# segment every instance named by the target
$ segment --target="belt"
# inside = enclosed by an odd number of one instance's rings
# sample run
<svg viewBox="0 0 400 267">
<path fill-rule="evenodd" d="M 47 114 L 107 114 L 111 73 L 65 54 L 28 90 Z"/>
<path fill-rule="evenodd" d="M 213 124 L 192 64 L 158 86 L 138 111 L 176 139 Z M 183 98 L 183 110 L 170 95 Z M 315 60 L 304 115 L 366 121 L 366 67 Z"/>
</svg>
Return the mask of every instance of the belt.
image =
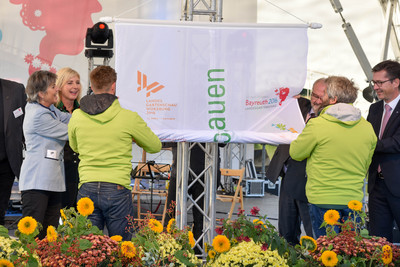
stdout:
<svg viewBox="0 0 400 267">
<path fill-rule="evenodd" d="M 381 179 L 383 180 L 384 178 L 383 174 L 381 173 L 383 172 L 378 172 L 378 175 L 377 176 Z"/>
</svg>

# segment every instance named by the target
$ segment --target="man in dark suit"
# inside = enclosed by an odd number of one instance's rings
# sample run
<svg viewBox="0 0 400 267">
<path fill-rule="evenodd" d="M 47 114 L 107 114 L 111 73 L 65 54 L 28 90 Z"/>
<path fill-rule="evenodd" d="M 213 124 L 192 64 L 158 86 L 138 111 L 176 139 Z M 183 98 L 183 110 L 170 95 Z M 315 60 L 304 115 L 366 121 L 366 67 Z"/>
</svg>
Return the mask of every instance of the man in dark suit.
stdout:
<svg viewBox="0 0 400 267">
<path fill-rule="evenodd" d="M 22 153 L 24 142 L 22 127 L 24 115 L 24 110 L 26 103 L 26 98 L 24 85 L 14 82 L 2 79 L 0 79 L 0 98 L 2 102 L 0 106 L 0 225 L 4 225 L 5 221 L 5 214 L 7 210 L 13 184 L 15 177 L 19 177 L 23 157 Z"/>
<path fill-rule="evenodd" d="M 289 155 L 289 149 L 290 145 L 278 145 L 266 173 L 266 178 L 275 183 L 280 175 L 282 178 L 279 199 L 279 210 L 278 227 L 280 235 L 284 237 L 288 242 L 294 245 L 299 243 L 301 232 L 301 221 L 307 235 L 313 237 L 312 226 L 308 206 L 308 201 L 305 193 L 306 177 L 306 160 L 300 161 L 293 160 Z M 314 82 L 312 92 L 311 101 L 302 97 L 297 100 L 305 122 L 317 115 L 321 108 L 325 106 L 328 100 L 326 89 L 325 79 L 321 78 Z"/>
<path fill-rule="evenodd" d="M 369 221 L 370 234 L 385 237 L 391 242 L 393 241 L 393 229 L 394 221 L 400 226 L 400 112 L 399 96 L 400 74 L 400 65 L 397 61 L 387 60 L 378 64 L 372 69 L 373 75 L 372 83 L 378 98 L 381 100 L 371 105 L 367 119 L 372 124 L 378 140 L 369 170 L 368 188 L 369 198 Z"/>
</svg>

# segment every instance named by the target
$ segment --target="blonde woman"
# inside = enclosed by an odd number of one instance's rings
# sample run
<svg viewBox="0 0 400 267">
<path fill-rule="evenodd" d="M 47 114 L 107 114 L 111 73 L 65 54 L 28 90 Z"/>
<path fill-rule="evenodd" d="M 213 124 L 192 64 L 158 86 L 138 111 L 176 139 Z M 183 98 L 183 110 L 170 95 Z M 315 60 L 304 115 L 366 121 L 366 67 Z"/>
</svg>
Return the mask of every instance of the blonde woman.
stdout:
<svg viewBox="0 0 400 267">
<path fill-rule="evenodd" d="M 79 104 L 81 89 L 80 76 L 78 72 L 70 68 L 66 67 L 61 69 L 57 73 L 56 87 L 60 88 L 58 102 L 56 106 L 60 111 L 69 113 L 71 114 L 75 109 L 79 108 Z M 62 207 L 70 208 L 76 206 L 76 202 L 77 196 L 79 179 L 78 168 L 79 161 L 78 154 L 71 150 L 68 141 L 64 148 L 64 155 L 65 177 L 66 190 L 62 196 Z"/>
</svg>

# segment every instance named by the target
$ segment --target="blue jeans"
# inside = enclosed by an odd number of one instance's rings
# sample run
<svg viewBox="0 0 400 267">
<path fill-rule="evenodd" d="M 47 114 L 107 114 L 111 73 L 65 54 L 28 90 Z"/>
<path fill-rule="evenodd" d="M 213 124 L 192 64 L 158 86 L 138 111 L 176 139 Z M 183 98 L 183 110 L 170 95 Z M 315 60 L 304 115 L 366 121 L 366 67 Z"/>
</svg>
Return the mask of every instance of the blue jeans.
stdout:
<svg viewBox="0 0 400 267">
<path fill-rule="evenodd" d="M 309 204 L 309 210 L 311 218 L 312 225 L 315 236 L 316 239 L 321 236 L 327 235 L 326 234 L 326 228 L 324 227 L 320 228 L 324 220 L 324 215 L 326 211 L 330 210 L 331 209 L 327 209 L 321 208 L 313 204 Z M 348 208 L 344 208 L 346 209 L 336 209 L 339 213 L 340 217 L 339 222 L 343 222 L 347 220 L 348 217 L 350 212 L 354 213 Z M 337 234 L 341 231 L 340 226 L 335 225 L 337 226 L 334 226 L 334 230 Z"/>
<path fill-rule="evenodd" d="M 94 203 L 94 212 L 88 216 L 94 226 L 96 226 L 102 231 L 106 225 L 109 235 L 109 236 L 118 235 L 122 236 L 124 240 L 131 240 L 133 234 L 128 231 L 129 226 L 127 216 L 130 215 L 133 219 L 134 212 L 131 191 L 120 185 L 103 182 L 90 182 L 82 185 L 79 190 L 78 195 L 78 200 L 84 197 L 89 197 Z"/>
</svg>

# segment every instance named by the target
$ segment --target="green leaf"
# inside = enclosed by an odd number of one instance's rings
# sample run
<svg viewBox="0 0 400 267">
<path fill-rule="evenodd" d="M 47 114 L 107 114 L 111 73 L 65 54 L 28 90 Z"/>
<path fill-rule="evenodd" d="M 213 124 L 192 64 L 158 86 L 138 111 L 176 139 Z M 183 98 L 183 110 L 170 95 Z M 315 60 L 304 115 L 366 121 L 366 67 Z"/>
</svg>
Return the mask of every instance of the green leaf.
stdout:
<svg viewBox="0 0 400 267">
<path fill-rule="evenodd" d="M 29 267 L 38 267 L 39 265 L 37 260 L 31 255 L 29 258 L 26 266 Z"/>
<path fill-rule="evenodd" d="M 361 229 L 360 234 L 361 236 L 365 238 L 369 238 L 370 236 L 369 235 L 369 231 L 366 229 Z"/>
<path fill-rule="evenodd" d="M 68 243 L 62 243 L 61 246 L 61 251 L 62 253 L 66 253 L 68 251 L 69 247 L 70 247 Z"/>
<path fill-rule="evenodd" d="M 79 239 L 79 249 L 81 250 L 85 250 L 91 248 L 93 244 L 88 240 L 84 239 Z"/>
<path fill-rule="evenodd" d="M 8 238 L 9 236 L 8 231 L 7 227 L 6 229 L 3 225 L 0 225 L 0 236 L 6 237 Z"/>
<path fill-rule="evenodd" d="M 189 253 L 182 250 L 178 250 L 180 251 L 176 251 L 174 255 L 175 255 L 176 258 L 180 261 L 186 266 L 196 266 L 195 264 L 191 263 L 187 257 L 185 257 L 185 252 L 186 254 Z"/>
</svg>

